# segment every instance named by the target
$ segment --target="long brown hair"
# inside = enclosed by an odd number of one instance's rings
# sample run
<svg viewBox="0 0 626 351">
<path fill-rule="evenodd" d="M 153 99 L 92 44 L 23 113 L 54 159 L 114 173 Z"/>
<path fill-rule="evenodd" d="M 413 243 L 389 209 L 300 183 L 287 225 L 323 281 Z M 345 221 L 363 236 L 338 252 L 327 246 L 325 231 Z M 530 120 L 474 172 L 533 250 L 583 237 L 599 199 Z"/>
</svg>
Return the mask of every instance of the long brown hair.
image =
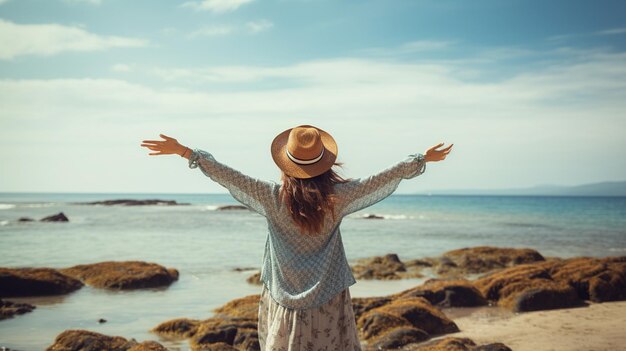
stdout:
<svg viewBox="0 0 626 351">
<path fill-rule="evenodd" d="M 334 185 L 338 183 L 344 183 L 350 181 L 350 179 L 345 179 L 334 171 L 331 166 L 329 170 L 317 176 L 309 178 L 294 178 L 282 172 L 282 186 L 280 190 L 280 199 L 286 204 L 287 208 L 296 224 L 304 234 L 309 235 L 320 234 L 324 221 L 325 216 L 330 213 L 335 221 L 336 218 L 335 209 L 337 198 L 334 192 Z M 333 166 L 343 167 L 343 162 L 335 162 Z"/>
</svg>

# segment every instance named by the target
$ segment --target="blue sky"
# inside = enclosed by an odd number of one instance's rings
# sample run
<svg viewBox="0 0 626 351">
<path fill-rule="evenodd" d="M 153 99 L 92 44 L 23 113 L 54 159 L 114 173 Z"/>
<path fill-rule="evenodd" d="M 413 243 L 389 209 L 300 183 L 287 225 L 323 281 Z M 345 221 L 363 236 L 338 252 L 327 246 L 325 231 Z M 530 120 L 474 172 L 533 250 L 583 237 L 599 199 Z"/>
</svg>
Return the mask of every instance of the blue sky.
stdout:
<svg viewBox="0 0 626 351">
<path fill-rule="evenodd" d="M 274 135 L 299 124 L 311 124 L 330 132 L 338 142 L 344 177 L 365 177 L 440 142 L 456 144 L 444 162 L 428 163 L 426 174 L 401 184 L 398 193 L 457 188 L 506 188 L 550 184 L 570 185 L 626 179 L 626 51 L 626 2 L 620 1 L 392 1 L 253 0 L 165 1 L 61 0 L 0 0 L 0 160 L 2 164 L 0 191 L 155 192 L 226 192 L 177 156 L 147 156 L 148 150 L 139 146 L 141 140 L 158 138 L 159 132 L 175 137 L 184 145 L 209 151 L 219 160 L 252 176 L 278 181 L 280 175 L 268 151 Z"/>
</svg>

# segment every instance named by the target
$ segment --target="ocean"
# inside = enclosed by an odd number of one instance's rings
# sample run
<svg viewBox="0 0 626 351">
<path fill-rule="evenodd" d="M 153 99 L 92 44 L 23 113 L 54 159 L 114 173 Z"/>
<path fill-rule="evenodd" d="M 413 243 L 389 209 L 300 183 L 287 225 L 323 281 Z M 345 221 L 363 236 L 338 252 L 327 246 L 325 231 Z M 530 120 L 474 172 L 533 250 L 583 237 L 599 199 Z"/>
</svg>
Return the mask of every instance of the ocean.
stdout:
<svg viewBox="0 0 626 351">
<path fill-rule="evenodd" d="M 187 340 L 163 339 L 148 330 L 162 322 L 181 317 L 204 319 L 213 316 L 211 310 L 235 298 L 260 293 L 261 287 L 247 283 L 245 279 L 260 269 L 267 232 L 265 218 L 251 211 L 215 211 L 219 205 L 239 204 L 228 194 L 144 194 L 0 193 L 0 267 L 48 267 L 59 268 L 111 260 L 143 260 L 178 269 L 181 278 L 169 287 L 118 292 L 86 287 L 64 296 L 29 298 L 11 298 L 7 300 L 33 303 L 38 307 L 33 312 L 0 321 L 0 346 L 18 350 L 41 350 L 53 343 L 55 336 L 67 329 L 83 329 L 139 340 L 156 340 L 172 350 L 189 350 Z M 411 195 L 394 194 L 379 203 L 344 218 L 341 228 L 346 255 L 351 263 L 360 258 L 396 252 L 401 260 L 439 255 L 448 250 L 481 245 L 534 248 L 545 256 L 607 256 L 626 255 L 626 197 Z M 359 281 L 349 288 L 353 297 L 378 296 L 400 291 L 421 283 L 419 278 L 397 281 Z M 152 199 L 175 200 L 189 206 L 108 206 L 80 205 L 71 203 L 112 199 Z M 62 211 L 71 220 L 66 223 L 42 222 L 16 222 L 21 217 L 39 219 Z M 383 220 L 360 218 L 367 214 L 383 215 Z M 106 319 L 107 323 L 97 323 L 100 318 Z M 250 268 L 235 272 L 234 268 Z"/>
</svg>

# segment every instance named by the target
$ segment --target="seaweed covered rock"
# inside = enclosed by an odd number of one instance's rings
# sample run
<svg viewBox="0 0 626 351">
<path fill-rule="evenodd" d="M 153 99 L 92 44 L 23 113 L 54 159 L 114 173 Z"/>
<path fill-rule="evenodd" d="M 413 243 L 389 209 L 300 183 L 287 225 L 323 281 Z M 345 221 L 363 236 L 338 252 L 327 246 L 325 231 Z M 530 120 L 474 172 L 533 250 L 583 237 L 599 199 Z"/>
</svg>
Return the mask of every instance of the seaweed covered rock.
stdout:
<svg viewBox="0 0 626 351">
<path fill-rule="evenodd" d="M 129 289 L 149 288 L 169 285 L 178 279 L 179 274 L 177 270 L 172 268 L 166 268 L 158 264 L 139 261 L 107 261 L 97 263 L 80 265 L 58 270 L 64 274 L 70 276 L 83 282 L 93 287 L 124 290 Z"/>
<path fill-rule="evenodd" d="M 404 279 L 402 278 L 422 277 L 422 274 L 417 270 L 407 270 L 403 262 L 399 258 L 397 254 L 392 253 L 382 256 L 376 256 L 359 260 L 353 265 L 350 267 L 356 279 L 368 279 L 391 280 Z"/>
<path fill-rule="evenodd" d="M 456 275 L 478 274 L 522 264 L 544 261 L 545 259 L 540 253 L 535 250 L 527 248 L 505 248 L 485 246 L 465 248 L 445 252 L 440 259 L 440 265 L 438 273 L 442 275 L 449 274 Z"/>
<path fill-rule="evenodd" d="M 448 337 L 445 338 L 420 344 L 403 349 L 407 351 L 513 351 L 508 347 L 501 343 L 494 343 L 481 345 L 477 345 L 474 341 L 468 338 Z"/>
<path fill-rule="evenodd" d="M 572 286 L 552 279 L 545 265 L 525 264 L 499 271 L 477 280 L 475 284 L 487 299 L 495 301 L 500 305 L 519 312 L 527 311 L 544 310 L 579 306 L 583 303 Z"/>
<path fill-rule="evenodd" d="M 202 322 L 201 320 L 197 320 L 185 318 L 179 318 L 163 322 L 150 330 L 153 332 L 161 335 L 168 336 L 173 336 L 181 338 L 189 338 L 194 336 L 199 326 Z"/>
<path fill-rule="evenodd" d="M 581 299 L 589 300 L 596 302 L 626 300 L 626 256 L 619 257 L 593 258 L 586 257 L 582 257 L 553 261 L 549 268 L 549 271 L 554 280 L 568 284 L 575 288 Z"/>
<path fill-rule="evenodd" d="M 202 320 L 180 318 L 164 322 L 155 327 L 151 331 L 164 336 L 174 336 L 190 339 L 193 350 L 260 350 L 257 331 L 258 321 L 258 313 L 260 294 L 255 294 L 232 300 L 214 310 L 215 316 Z"/>
<path fill-rule="evenodd" d="M 247 278 L 246 281 L 251 284 L 258 285 L 260 285 L 259 286 L 263 284 L 260 278 L 261 276 L 261 272 L 257 272 Z"/>
<path fill-rule="evenodd" d="M 232 300 L 221 306 L 213 310 L 217 316 L 228 318 L 240 318 L 257 319 L 258 315 L 260 295 L 258 294 L 254 294 Z"/>
<path fill-rule="evenodd" d="M 37 307 L 27 303 L 18 303 L 1 299 L 0 300 L 0 320 L 10 318 L 16 315 L 23 314 L 30 312 Z"/>
<path fill-rule="evenodd" d="M 63 274 L 57 270 L 52 268 L 0 268 L 0 297 L 14 297 L 35 296 L 54 295 L 65 294 L 76 290 L 82 287 L 83 283 L 78 280 Z"/>
<path fill-rule="evenodd" d="M 472 282 L 463 279 L 455 280 L 449 280 L 429 279 L 423 284 L 400 292 L 392 295 L 393 298 L 412 297 L 423 297 L 432 304 L 441 307 L 467 307 L 482 306 L 488 303 L 481 293 Z"/>
<path fill-rule="evenodd" d="M 53 344 L 46 348 L 46 351 L 100 351 L 104 350 L 111 351 L 167 351 L 167 349 L 160 344 L 154 341 L 147 341 L 139 343 L 133 339 L 128 340 L 120 336 L 110 336 L 103 334 L 86 330 L 66 330 L 57 336 Z"/>
<path fill-rule="evenodd" d="M 369 345 L 382 348 L 398 348 L 408 344 L 426 340 L 432 336 L 455 332 L 459 331 L 457 325 L 436 308 L 429 303 L 426 299 L 418 297 L 395 298 L 379 307 L 372 308 L 361 314 L 357 321 L 357 325 L 361 337 L 367 341 Z"/>
</svg>

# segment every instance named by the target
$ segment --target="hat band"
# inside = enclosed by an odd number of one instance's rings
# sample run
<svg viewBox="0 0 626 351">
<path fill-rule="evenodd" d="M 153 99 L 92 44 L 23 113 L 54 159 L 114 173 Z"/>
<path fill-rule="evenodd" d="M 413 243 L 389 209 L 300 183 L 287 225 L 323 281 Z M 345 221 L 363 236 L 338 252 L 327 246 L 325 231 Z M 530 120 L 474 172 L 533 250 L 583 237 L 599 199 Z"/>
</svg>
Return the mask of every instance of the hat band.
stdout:
<svg viewBox="0 0 626 351">
<path fill-rule="evenodd" d="M 318 162 L 322 157 L 324 153 L 324 149 L 326 148 L 322 148 L 322 150 L 319 156 L 313 159 L 309 160 L 305 160 L 299 159 L 294 156 L 290 153 L 288 149 L 286 149 L 287 156 L 294 162 L 298 164 L 312 164 Z"/>
</svg>

